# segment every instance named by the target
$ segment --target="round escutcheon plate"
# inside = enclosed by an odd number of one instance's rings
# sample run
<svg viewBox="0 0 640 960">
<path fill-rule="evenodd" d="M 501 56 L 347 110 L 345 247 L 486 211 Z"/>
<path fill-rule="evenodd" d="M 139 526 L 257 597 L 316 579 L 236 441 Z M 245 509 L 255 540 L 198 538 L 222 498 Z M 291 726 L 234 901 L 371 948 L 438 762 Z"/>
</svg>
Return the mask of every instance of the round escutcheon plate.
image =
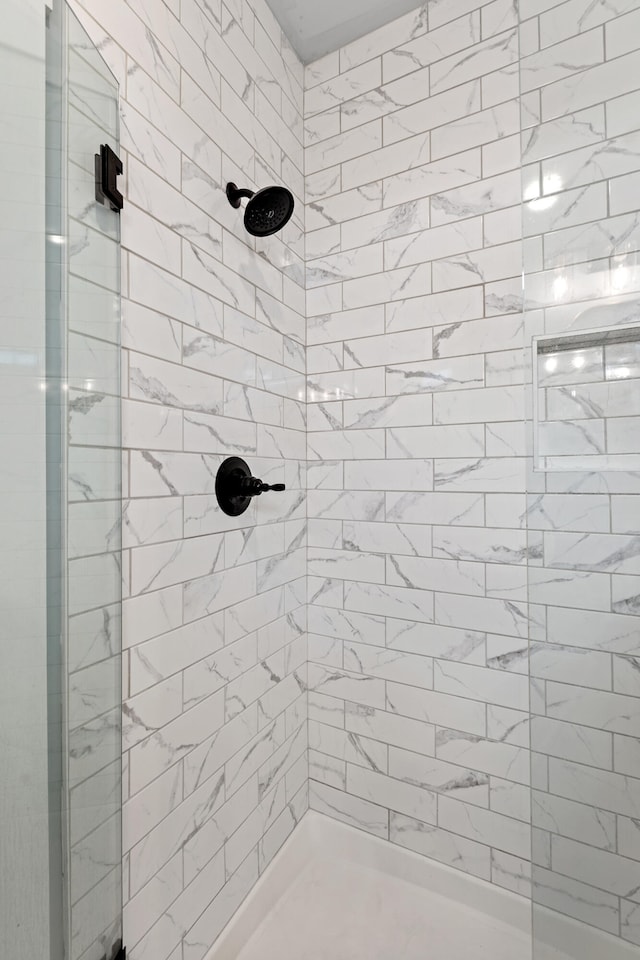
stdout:
<svg viewBox="0 0 640 960">
<path fill-rule="evenodd" d="M 230 516 L 239 516 L 247 510 L 251 502 L 251 497 L 244 494 L 241 489 L 241 482 L 243 478 L 251 478 L 251 471 L 247 463 L 239 457 L 229 457 L 221 465 L 216 476 L 215 491 L 219 505 L 223 512 Z"/>
</svg>

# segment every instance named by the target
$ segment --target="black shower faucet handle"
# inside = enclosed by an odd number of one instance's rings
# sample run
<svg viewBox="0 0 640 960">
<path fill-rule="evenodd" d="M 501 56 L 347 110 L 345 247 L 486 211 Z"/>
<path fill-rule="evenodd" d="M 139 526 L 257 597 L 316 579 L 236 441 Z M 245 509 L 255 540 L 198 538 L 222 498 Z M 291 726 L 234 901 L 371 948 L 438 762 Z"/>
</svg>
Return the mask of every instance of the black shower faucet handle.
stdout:
<svg viewBox="0 0 640 960">
<path fill-rule="evenodd" d="M 253 498 L 269 491 L 283 492 L 286 488 L 284 483 L 268 484 L 253 476 L 247 463 L 239 457 L 231 457 L 224 460 L 217 471 L 215 486 L 216 496 L 220 507 L 228 516 L 241 516 L 249 507 Z"/>
<path fill-rule="evenodd" d="M 286 489 L 285 484 L 280 483 L 271 485 L 265 483 L 261 480 L 252 476 L 247 477 L 240 477 L 238 480 L 238 487 L 241 495 L 250 497 L 257 496 L 265 492 L 272 491 L 280 492 Z"/>
</svg>

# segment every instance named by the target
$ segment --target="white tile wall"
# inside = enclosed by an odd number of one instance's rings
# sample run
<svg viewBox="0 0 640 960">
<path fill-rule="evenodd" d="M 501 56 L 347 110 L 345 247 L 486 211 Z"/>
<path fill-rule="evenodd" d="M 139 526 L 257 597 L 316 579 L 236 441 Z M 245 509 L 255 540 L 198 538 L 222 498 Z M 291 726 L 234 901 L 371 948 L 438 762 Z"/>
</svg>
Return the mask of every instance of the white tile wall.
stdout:
<svg viewBox="0 0 640 960">
<path fill-rule="evenodd" d="M 310 597 L 310 717 L 317 728 L 310 767 L 311 806 L 525 895 L 529 890 L 532 816 L 536 901 L 638 943 L 638 923 L 628 884 L 638 878 L 637 851 L 627 829 L 638 803 L 637 562 L 637 475 L 528 473 L 525 419 L 530 416 L 528 337 L 637 320 L 637 93 L 629 93 L 637 55 L 635 0 L 627 4 L 537 3 L 516 4 L 430 4 L 370 43 L 350 44 L 338 57 L 307 67 L 307 241 L 314 288 L 308 300 L 309 562 L 319 588 Z M 630 383 L 612 383 L 606 394 L 622 426 L 606 437 L 595 412 L 603 371 L 547 387 L 560 423 L 552 441 L 564 455 L 585 441 L 626 454 L 635 450 L 634 357 L 624 355 Z M 533 713 L 533 815 L 529 795 L 529 660 Z M 329 257 L 334 275 L 319 277 L 314 265 Z M 523 318 L 521 278 L 524 256 L 528 313 Z M 346 752 L 335 730 L 351 733 Z M 521 218 L 521 166 L 524 179 L 524 227 Z M 375 262 L 382 243 L 384 270 Z"/>
<path fill-rule="evenodd" d="M 533 900 L 639 944 L 628 882 L 639 877 L 638 851 L 626 826 L 636 814 L 640 788 L 637 661 L 640 639 L 637 617 L 636 538 L 640 485 L 638 474 L 623 471 L 637 469 L 635 344 L 605 344 L 541 357 L 543 378 L 549 377 L 544 441 L 548 451 L 562 457 L 548 463 L 575 471 L 529 474 L 528 543 L 538 542 L 540 552 L 529 572 L 529 597 L 541 621 L 531 650 L 532 736 L 537 780 L 531 809 L 535 835 Z M 588 328 L 607 328 L 640 320 L 637 270 L 638 197 L 633 188 L 640 166 L 636 115 L 627 110 L 637 96 L 635 78 L 626 72 L 638 55 L 636 2 L 611 9 L 599 3 L 575 21 L 576 4 L 570 0 L 546 10 L 534 3 L 521 8 L 527 55 L 522 62 L 528 108 L 543 122 L 536 124 L 524 114 L 523 150 L 525 203 L 525 335 L 578 333 Z M 591 455 L 585 460 L 566 455 L 583 454 L 588 443 Z M 601 408 L 598 416 L 597 399 L 611 401 Z M 600 472 L 607 462 L 616 472 Z"/>
<path fill-rule="evenodd" d="M 528 683 L 526 675 L 527 604 L 525 566 L 542 548 L 527 544 L 524 454 L 523 328 L 519 297 L 504 296 L 502 290 L 516 290 L 521 269 L 519 109 L 518 105 L 516 7 L 505 1 L 440 18 L 423 7 L 373 47 L 352 45 L 339 53 L 343 72 L 306 68 L 307 175 L 308 333 L 309 573 L 318 579 L 318 591 L 310 593 L 311 806 L 502 885 L 523 890 L 529 874 L 528 736 L 512 742 L 511 731 L 527 727 Z M 329 257 L 333 273 L 317 270 Z M 502 492 L 515 500 L 507 511 Z"/>
<path fill-rule="evenodd" d="M 303 814 L 307 805 L 305 405 L 303 70 L 262 1 L 78 0 L 72 4 L 120 82 L 125 206 L 123 213 L 123 378 L 125 599 L 124 604 L 124 937 L 131 959 L 181 957 L 200 959 Z M 252 188 L 283 182 L 294 191 L 297 206 L 291 223 L 276 237 L 256 241 L 244 231 L 241 212 L 231 209 L 223 190 L 228 179 Z M 221 514 L 213 494 L 217 465 L 231 453 L 246 457 L 258 477 L 287 483 L 286 493 L 266 495 L 237 520 Z M 82 517 L 78 515 L 77 536 L 82 539 Z"/>
</svg>

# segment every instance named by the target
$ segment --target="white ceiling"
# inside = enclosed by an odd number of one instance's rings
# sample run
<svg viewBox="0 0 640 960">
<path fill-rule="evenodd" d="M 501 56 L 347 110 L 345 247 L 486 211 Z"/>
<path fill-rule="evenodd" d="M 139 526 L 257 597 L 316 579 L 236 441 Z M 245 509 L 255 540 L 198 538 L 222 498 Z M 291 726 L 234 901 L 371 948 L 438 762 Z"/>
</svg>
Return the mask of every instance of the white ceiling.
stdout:
<svg viewBox="0 0 640 960">
<path fill-rule="evenodd" d="M 308 63 L 352 41 L 422 5 L 425 0 L 266 0 L 303 63 Z"/>
</svg>

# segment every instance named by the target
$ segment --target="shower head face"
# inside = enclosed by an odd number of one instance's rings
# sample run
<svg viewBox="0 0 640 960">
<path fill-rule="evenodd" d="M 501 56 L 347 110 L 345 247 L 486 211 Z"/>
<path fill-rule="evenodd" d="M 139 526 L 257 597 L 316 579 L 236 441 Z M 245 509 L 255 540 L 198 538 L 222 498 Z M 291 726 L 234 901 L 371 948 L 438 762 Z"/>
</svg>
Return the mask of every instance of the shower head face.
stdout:
<svg viewBox="0 0 640 960">
<path fill-rule="evenodd" d="M 245 227 L 251 235 L 261 237 L 272 235 L 282 229 L 292 216 L 294 205 L 294 197 L 287 188 L 278 186 L 269 186 L 257 192 L 249 201 L 245 209 L 244 220 Z"/>
</svg>

